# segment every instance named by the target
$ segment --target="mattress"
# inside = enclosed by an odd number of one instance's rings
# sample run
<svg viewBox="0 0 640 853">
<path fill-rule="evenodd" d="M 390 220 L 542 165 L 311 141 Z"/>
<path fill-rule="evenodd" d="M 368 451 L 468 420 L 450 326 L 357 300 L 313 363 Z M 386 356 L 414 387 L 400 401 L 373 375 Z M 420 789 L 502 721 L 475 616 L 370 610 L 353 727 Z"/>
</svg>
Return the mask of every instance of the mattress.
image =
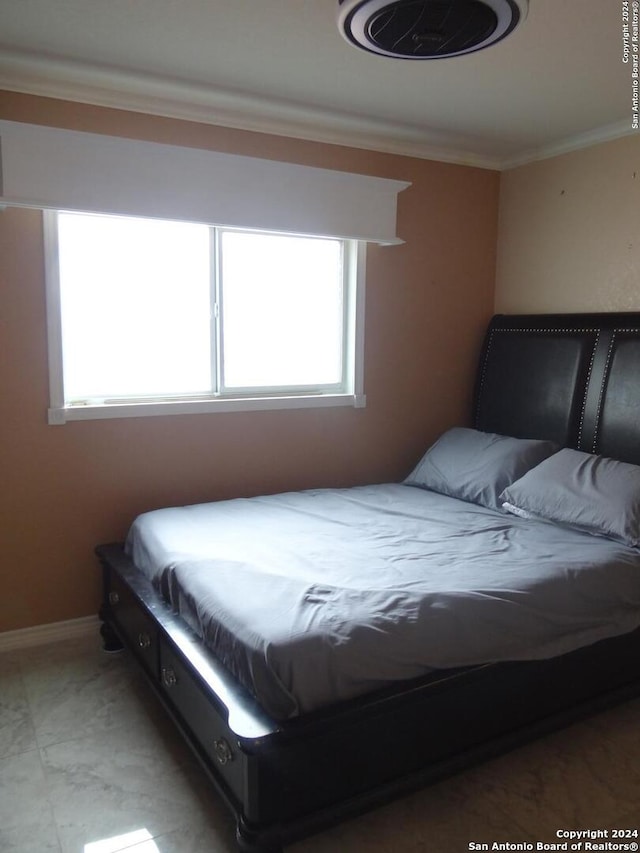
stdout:
<svg viewBox="0 0 640 853">
<path fill-rule="evenodd" d="M 389 484 L 342 489 L 315 490 L 157 510 L 138 516 L 129 533 L 125 549 L 166 600 L 273 717 L 283 720 L 361 695 L 381 687 L 439 670 L 496 662 L 550 658 L 612 636 L 630 632 L 640 625 L 640 552 L 614 541 L 537 520 L 528 520 L 407 485 Z"/>
</svg>

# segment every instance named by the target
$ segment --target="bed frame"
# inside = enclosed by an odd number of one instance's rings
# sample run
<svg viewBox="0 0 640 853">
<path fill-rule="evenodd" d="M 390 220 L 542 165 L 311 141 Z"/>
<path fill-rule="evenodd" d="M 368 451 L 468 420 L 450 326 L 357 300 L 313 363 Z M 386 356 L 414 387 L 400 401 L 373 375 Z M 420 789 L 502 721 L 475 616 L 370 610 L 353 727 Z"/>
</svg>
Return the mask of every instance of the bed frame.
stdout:
<svg viewBox="0 0 640 853">
<path fill-rule="evenodd" d="M 102 632 L 106 649 L 129 648 L 155 691 L 236 817 L 238 848 L 253 853 L 275 853 L 287 844 L 417 787 L 439 779 L 640 692 L 640 629 L 550 660 L 494 664 L 441 672 L 282 723 L 271 719 L 162 600 L 117 543 L 96 548 L 103 570 Z M 480 358 L 472 425 L 481 430 L 520 437 L 551 439 L 559 444 L 640 464 L 640 314 L 498 315 L 491 321 Z"/>
</svg>

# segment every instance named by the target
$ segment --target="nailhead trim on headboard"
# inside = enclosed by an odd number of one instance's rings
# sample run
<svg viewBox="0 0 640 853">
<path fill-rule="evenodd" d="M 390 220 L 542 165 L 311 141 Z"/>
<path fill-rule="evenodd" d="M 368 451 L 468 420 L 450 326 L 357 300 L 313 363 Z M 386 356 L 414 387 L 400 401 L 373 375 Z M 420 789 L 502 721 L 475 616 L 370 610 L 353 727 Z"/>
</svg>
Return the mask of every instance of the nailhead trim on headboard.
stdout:
<svg viewBox="0 0 640 853">
<path fill-rule="evenodd" d="M 578 447 L 582 447 L 582 439 L 588 394 L 595 357 L 600 337 L 600 330 L 597 330 L 596 336 L 590 359 L 585 385 L 582 403 L 577 441 Z"/>
<path fill-rule="evenodd" d="M 560 328 L 536 328 L 500 327 L 491 329 L 485 351 L 475 409 L 474 422 L 477 427 L 479 419 L 479 412 L 485 383 L 488 360 L 495 333 L 510 333 L 543 334 L 553 333 L 558 334 L 572 334 L 595 333 L 596 336 L 592 352 L 583 396 L 578 436 L 578 445 L 581 440 L 590 378 L 600 334 L 600 329 L 594 327 Z"/>
<path fill-rule="evenodd" d="M 611 373 L 615 363 L 616 347 L 620 345 L 621 337 L 640 344 L 640 312 L 599 312 L 601 313 L 495 315 L 488 328 L 482 354 L 479 361 L 472 421 L 477 428 L 490 428 L 489 424 L 504 422 L 506 430 L 510 421 L 508 402 L 500 393 L 500 386 L 491 382 L 491 397 L 487 397 L 494 366 L 500 376 L 503 366 L 495 361 L 496 334 L 503 333 L 541 337 L 552 335 L 569 338 L 582 336 L 579 387 L 568 386 L 565 393 L 571 394 L 571 434 L 565 436 L 568 444 L 586 452 L 599 453 L 605 448 L 608 455 L 640 465 L 640 422 L 640 370 L 635 369 L 638 363 L 634 348 L 629 360 L 616 369 L 616 386 L 610 386 Z M 615 397 L 621 387 L 619 380 L 631 392 L 632 398 L 623 402 Z M 548 427 L 553 431 L 554 415 L 549 412 Z M 499 403 L 502 412 L 494 414 L 493 406 Z M 605 416 L 610 408 L 612 413 L 610 422 Z M 508 344 L 503 357 L 509 359 Z M 514 422 L 518 421 L 519 412 L 514 412 Z M 527 364 L 522 364 L 523 371 L 527 371 Z M 540 356 L 544 360 L 544 345 Z M 541 412 L 543 422 L 546 416 Z"/>
<path fill-rule="evenodd" d="M 594 426 L 592 448 L 593 453 L 597 452 L 598 437 L 601 421 L 601 417 L 603 408 L 605 388 L 609 377 L 609 372 L 612 355 L 616 340 L 616 336 L 620 334 L 640 334 L 640 327 L 629 327 L 625 328 L 613 328 L 611 335 L 611 339 L 609 343 L 605 365 L 601 380 Z"/>
</svg>

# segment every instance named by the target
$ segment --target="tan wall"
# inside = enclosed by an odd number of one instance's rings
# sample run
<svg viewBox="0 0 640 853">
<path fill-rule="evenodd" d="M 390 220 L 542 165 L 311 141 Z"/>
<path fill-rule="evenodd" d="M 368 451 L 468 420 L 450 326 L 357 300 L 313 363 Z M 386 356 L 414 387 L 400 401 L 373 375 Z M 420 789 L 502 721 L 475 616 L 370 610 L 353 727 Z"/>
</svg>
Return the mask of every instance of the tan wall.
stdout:
<svg viewBox="0 0 640 853">
<path fill-rule="evenodd" d="M 496 311 L 505 313 L 640 310 L 640 135 L 636 134 L 621 139 L 511 170 L 502 174 L 501 182 L 496 297 Z"/>
<path fill-rule="evenodd" d="M 94 614 L 99 600 L 99 574 L 91 551 L 96 543 L 121 539 L 135 514 L 158 506 L 308 487 L 394 480 L 403 476 L 429 441 L 446 426 L 464 422 L 469 408 L 475 363 L 485 324 L 493 311 L 498 190 L 498 173 L 456 166 L 5 93 L 0 93 L 0 117 L 259 156 L 412 181 L 399 198 L 399 233 L 406 243 L 397 247 L 370 247 L 367 271 L 365 381 L 367 408 L 221 414 L 81 422 L 51 427 L 45 422 L 48 402 L 45 302 L 41 217 L 37 211 L 10 209 L 0 213 L 0 444 L 2 451 L 2 488 L 0 496 L 2 584 L 0 631 Z"/>
</svg>

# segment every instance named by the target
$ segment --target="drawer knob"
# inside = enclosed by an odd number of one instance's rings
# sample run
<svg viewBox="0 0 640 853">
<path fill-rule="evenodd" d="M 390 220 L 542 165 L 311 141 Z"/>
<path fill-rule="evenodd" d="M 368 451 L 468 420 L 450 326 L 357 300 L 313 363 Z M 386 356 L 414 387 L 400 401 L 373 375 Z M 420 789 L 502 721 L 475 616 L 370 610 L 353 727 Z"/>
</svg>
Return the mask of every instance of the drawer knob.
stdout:
<svg viewBox="0 0 640 853">
<path fill-rule="evenodd" d="M 151 643 L 151 639 L 149 634 L 143 632 L 138 634 L 138 646 L 142 649 L 146 649 L 150 647 Z"/>
<path fill-rule="evenodd" d="M 174 670 L 170 668 L 162 668 L 161 674 L 161 678 L 162 682 L 165 687 L 170 688 L 174 687 L 177 683 L 177 677 Z"/>
<path fill-rule="evenodd" d="M 225 765 L 233 760 L 234 756 L 233 752 L 228 742 L 223 738 L 214 741 L 214 748 L 217 760 L 221 765 Z"/>
<path fill-rule="evenodd" d="M 112 591 L 108 593 L 108 600 L 111 605 L 115 605 L 119 603 L 120 600 L 118 592 Z"/>
</svg>

